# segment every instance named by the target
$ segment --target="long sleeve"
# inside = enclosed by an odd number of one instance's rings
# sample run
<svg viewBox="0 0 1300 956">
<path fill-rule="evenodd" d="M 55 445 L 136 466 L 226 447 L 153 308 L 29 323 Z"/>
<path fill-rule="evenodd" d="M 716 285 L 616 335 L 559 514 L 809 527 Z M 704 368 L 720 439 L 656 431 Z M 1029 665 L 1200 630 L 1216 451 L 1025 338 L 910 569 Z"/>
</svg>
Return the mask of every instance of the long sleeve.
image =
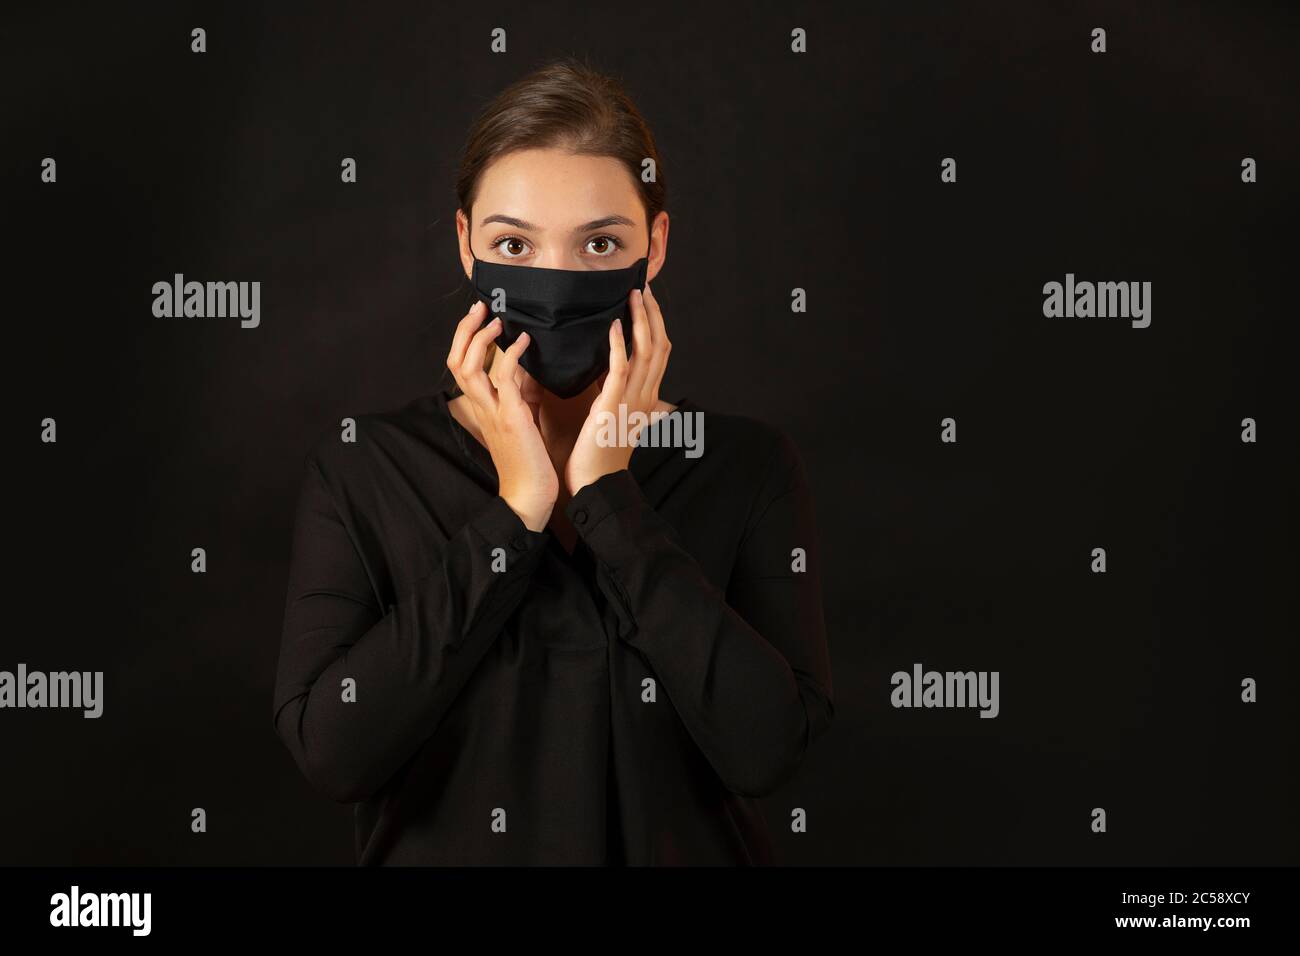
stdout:
<svg viewBox="0 0 1300 956">
<path fill-rule="evenodd" d="M 727 789 L 745 796 L 764 796 L 788 781 L 800 765 L 811 742 L 830 726 L 833 716 L 833 693 L 823 615 L 814 511 L 805 471 L 794 446 L 783 433 L 755 499 L 726 592 L 715 586 L 692 555 L 683 548 L 672 526 L 651 506 L 629 470 L 612 473 L 578 490 L 565 511 L 597 560 L 600 586 L 620 617 L 620 638 L 644 654 L 692 737 Z"/>
<path fill-rule="evenodd" d="M 499 495 L 489 500 L 430 559 L 431 570 L 386 610 L 380 607 L 368 574 L 314 457 L 309 456 L 296 511 L 285 611 L 274 699 L 274 728 L 311 784 L 338 802 L 360 802 L 375 793 L 429 738 L 524 596 L 548 534 L 530 531 Z M 344 688 L 351 678 L 355 699 Z"/>
</svg>

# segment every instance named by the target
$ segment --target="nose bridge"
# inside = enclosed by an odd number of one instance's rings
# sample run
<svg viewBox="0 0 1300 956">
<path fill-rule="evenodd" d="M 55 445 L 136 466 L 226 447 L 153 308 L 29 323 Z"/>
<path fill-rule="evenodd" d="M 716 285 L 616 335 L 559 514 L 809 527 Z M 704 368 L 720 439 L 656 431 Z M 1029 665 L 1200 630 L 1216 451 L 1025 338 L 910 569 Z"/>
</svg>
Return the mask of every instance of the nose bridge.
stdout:
<svg viewBox="0 0 1300 956">
<path fill-rule="evenodd" d="M 563 269 L 571 269 L 575 268 L 571 238 L 564 230 L 552 227 L 543 233 L 538 243 L 538 254 L 535 260 L 535 265 L 546 268 Z"/>
</svg>

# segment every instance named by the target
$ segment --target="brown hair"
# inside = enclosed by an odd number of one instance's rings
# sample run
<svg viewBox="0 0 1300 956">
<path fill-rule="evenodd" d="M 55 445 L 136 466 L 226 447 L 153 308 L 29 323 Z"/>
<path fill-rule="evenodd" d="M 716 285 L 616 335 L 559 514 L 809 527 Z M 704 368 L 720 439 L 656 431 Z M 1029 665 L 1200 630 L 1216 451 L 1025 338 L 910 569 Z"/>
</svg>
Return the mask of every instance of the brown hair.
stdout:
<svg viewBox="0 0 1300 956">
<path fill-rule="evenodd" d="M 506 87 L 484 107 L 470 129 L 457 176 L 456 190 L 460 208 L 469 216 L 483 171 L 494 159 L 513 151 L 532 148 L 564 148 L 579 154 L 609 156 L 622 162 L 637 185 L 646 213 L 647 229 L 665 205 L 665 184 L 662 165 L 651 130 L 619 81 L 574 58 L 566 57 L 548 63 Z M 654 160 L 655 180 L 647 183 L 642 178 L 642 162 L 648 158 Z"/>
</svg>

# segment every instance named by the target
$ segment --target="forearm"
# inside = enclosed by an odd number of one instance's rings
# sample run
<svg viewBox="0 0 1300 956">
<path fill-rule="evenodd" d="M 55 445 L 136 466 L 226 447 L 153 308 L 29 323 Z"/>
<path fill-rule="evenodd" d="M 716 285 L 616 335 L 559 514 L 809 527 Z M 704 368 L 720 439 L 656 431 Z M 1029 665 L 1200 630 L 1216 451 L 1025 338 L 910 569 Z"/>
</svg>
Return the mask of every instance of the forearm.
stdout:
<svg viewBox="0 0 1300 956">
<path fill-rule="evenodd" d="M 447 542 L 430 571 L 382 615 L 371 601 L 362 600 L 359 572 L 348 562 L 351 545 L 333 532 L 328 536 L 305 527 L 298 540 L 285 617 L 274 726 L 306 777 L 318 788 L 341 802 L 354 802 L 375 793 L 436 729 L 524 596 L 546 535 L 528 531 L 500 498 L 495 498 Z"/>
<path fill-rule="evenodd" d="M 649 505 L 628 472 L 621 472 L 584 487 L 568 506 L 569 515 L 599 562 L 601 583 L 620 617 L 620 638 L 644 655 L 697 744 L 729 790 L 748 795 L 763 795 L 784 783 L 800 765 L 810 740 L 830 721 L 829 691 L 810 672 L 799 670 L 762 633 L 769 626 L 813 644 L 823 639 L 821 611 L 815 588 L 792 574 L 763 581 L 750 607 L 762 609 L 759 628 L 728 603 L 727 597 L 678 541 L 670 525 Z"/>
</svg>

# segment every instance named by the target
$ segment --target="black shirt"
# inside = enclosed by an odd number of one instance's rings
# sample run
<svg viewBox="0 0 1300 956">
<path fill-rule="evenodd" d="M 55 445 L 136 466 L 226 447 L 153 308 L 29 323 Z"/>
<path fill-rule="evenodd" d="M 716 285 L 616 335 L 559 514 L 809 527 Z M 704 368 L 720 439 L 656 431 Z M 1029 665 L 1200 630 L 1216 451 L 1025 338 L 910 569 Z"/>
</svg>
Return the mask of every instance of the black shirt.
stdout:
<svg viewBox="0 0 1300 956">
<path fill-rule="evenodd" d="M 782 431 L 748 418 L 705 411 L 684 399 L 677 411 L 703 417 L 702 455 L 645 442 L 634 449 L 629 467 L 580 489 L 564 507 L 579 537 L 572 556 L 549 530 L 532 533 L 499 495 L 490 453 L 450 413 L 445 392 L 416 399 L 395 411 L 357 416 L 354 442 L 332 429 L 318 437 L 306 458 L 295 522 L 274 705 L 274 727 L 310 784 L 337 802 L 355 803 L 357 864 L 756 864 L 777 862 L 758 798 L 787 783 L 834 716 L 813 510 L 806 474 L 796 448 Z"/>
</svg>

